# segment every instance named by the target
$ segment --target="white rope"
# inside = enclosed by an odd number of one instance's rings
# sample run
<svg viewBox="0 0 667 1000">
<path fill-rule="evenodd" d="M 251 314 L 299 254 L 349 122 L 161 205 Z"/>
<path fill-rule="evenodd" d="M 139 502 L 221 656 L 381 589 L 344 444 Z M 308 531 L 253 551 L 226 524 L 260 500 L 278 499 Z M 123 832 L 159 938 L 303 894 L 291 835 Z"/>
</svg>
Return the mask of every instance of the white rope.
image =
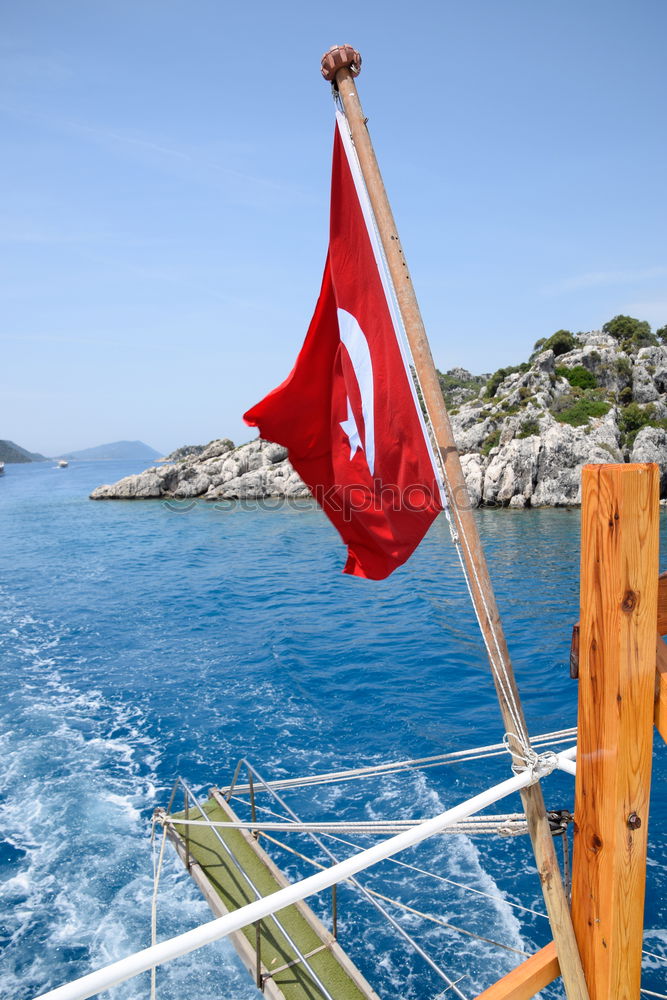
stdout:
<svg viewBox="0 0 667 1000">
<path fill-rule="evenodd" d="M 659 1000 L 667 1000 L 667 995 L 665 994 L 659 993 L 642 988 L 640 988 L 640 993 L 650 997 L 659 998 Z"/>
<path fill-rule="evenodd" d="M 522 747 L 527 751 L 530 745 L 524 721 L 514 693 L 498 637 L 496 624 L 493 620 L 482 588 L 463 524 L 459 516 L 447 471 L 426 405 L 424 417 L 411 379 L 415 409 L 423 426 L 425 442 L 429 451 L 434 474 L 440 478 L 439 487 L 444 509 L 466 582 L 487 651 L 492 671 L 505 698 L 514 729 L 519 736 Z M 386 257 L 361 168 L 351 136 L 351 131 L 344 112 L 336 112 L 339 130 L 351 169 L 382 284 L 408 377 L 413 372 L 422 395 L 425 399 Z M 460 551 L 461 539 L 464 544 L 495 648 L 495 655 L 485 634 L 481 616 L 473 596 L 468 573 Z M 457 529 L 453 526 L 450 514 L 452 508 L 456 511 Z"/>
<path fill-rule="evenodd" d="M 408 770 L 421 770 L 444 765 L 503 756 L 508 749 L 505 741 L 498 743 L 435 755 L 386 763 L 292 778 L 278 779 L 266 783 L 267 789 L 262 784 L 254 787 L 255 795 L 266 790 L 281 790 L 300 787 L 308 787 L 320 784 L 341 782 L 382 776 Z M 568 728 L 534 736 L 530 740 L 530 746 L 534 749 L 576 740 L 577 731 L 575 727 Z M 249 791 L 249 785 L 235 784 L 233 788 L 237 793 Z M 223 795 L 233 789 L 231 785 L 220 789 Z"/>
<path fill-rule="evenodd" d="M 195 820 L 158 813 L 158 820 L 165 825 L 180 826 L 202 826 L 216 829 L 245 830 L 256 832 L 320 833 L 333 832 L 355 832 L 367 835 L 382 835 L 418 826 L 430 818 L 368 821 L 297 822 L 293 821 L 277 822 L 259 822 L 251 820 L 219 821 L 208 819 Z M 520 835 L 527 832 L 527 823 L 523 813 L 472 817 L 448 828 L 443 832 L 473 835 L 481 833 L 489 833 L 510 836 Z"/>
<path fill-rule="evenodd" d="M 475 888 L 413 865 L 393 857 L 385 860 L 408 870 L 487 898 L 496 902 L 504 903 L 509 906 L 548 920 L 547 914 L 546 914 L 521 904 L 515 903 L 501 895 L 491 894 Z M 360 845 L 330 833 L 325 833 L 327 838 L 359 851 L 363 849 Z M 277 817 L 281 816 L 266 806 L 256 805 L 256 809 Z M 245 802 L 244 800 L 238 799 L 237 801 Z"/>
<path fill-rule="evenodd" d="M 472 556 L 466 532 L 458 516 L 458 511 L 455 506 L 458 528 L 454 531 L 449 509 L 446 513 L 452 537 L 457 553 L 468 592 L 473 606 L 492 671 L 506 700 L 511 718 L 516 731 L 516 737 L 525 752 L 530 748 L 530 740 L 518 705 L 516 701 L 497 634 L 496 625 L 492 618 L 478 575 L 475 561 Z M 465 546 L 468 558 L 494 643 L 497 655 L 497 661 L 487 639 L 477 604 L 474 597 L 466 564 L 461 551 L 461 539 Z M 447 484 L 451 489 L 444 462 L 441 460 L 441 469 Z"/>
<path fill-rule="evenodd" d="M 151 908 L 151 945 L 154 946 L 157 942 L 157 911 L 158 889 L 162 867 L 166 840 L 167 828 L 163 827 L 162 839 L 158 858 L 156 864 L 155 841 L 155 819 L 153 819 L 151 836 L 153 863 L 153 890 Z M 151 979 L 150 1000 L 156 1000 L 156 965 L 151 966 Z"/>
<path fill-rule="evenodd" d="M 512 733 L 506 733 L 504 739 L 508 752 L 518 759 L 512 766 L 513 773 L 517 774 L 526 769 L 530 770 L 538 778 L 547 776 L 559 765 L 558 756 L 550 749 L 539 755 L 529 743 L 526 748 L 517 735 Z M 509 742 L 512 737 L 520 744 L 519 750 L 512 750 Z"/>
</svg>

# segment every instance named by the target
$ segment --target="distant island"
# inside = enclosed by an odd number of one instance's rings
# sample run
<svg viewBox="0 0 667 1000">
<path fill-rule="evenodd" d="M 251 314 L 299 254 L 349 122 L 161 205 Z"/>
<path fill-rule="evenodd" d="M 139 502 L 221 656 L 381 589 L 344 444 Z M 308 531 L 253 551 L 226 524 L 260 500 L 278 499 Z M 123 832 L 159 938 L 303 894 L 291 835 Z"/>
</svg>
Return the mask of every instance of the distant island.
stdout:
<svg viewBox="0 0 667 1000">
<path fill-rule="evenodd" d="M 11 464 L 21 464 L 35 462 L 48 461 L 47 457 L 38 453 L 34 453 L 27 450 L 9 440 L 0 440 L 0 462 Z"/>
<path fill-rule="evenodd" d="M 471 499 L 474 505 L 518 508 L 567 506 L 579 504 L 581 469 L 587 463 L 657 462 L 661 470 L 661 498 L 667 498 L 667 325 L 653 332 L 647 322 L 619 314 L 597 331 L 574 333 L 563 329 L 537 342 L 527 361 L 486 375 L 473 375 L 460 367 L 439 374 Z M 163 465 L 94 490 L 91 499 L 198 498 L 209 501 L 309 496 L 309 491 L 290 464 L 285 448 L 259 439 L 237 447 L 228 439 L 218 439 L 205 446 L 187 446 L 171 454 Z"/>
<path fill-rule="evenodd" d="M 55 457 L 69 460 L 92 461 L 102 461 L 113 460 L 118 461 L 133 460 L 150 462 L 160 458 L 162 454 L 141 441 L 119 441 L 66 453 Z"/>
</svg>

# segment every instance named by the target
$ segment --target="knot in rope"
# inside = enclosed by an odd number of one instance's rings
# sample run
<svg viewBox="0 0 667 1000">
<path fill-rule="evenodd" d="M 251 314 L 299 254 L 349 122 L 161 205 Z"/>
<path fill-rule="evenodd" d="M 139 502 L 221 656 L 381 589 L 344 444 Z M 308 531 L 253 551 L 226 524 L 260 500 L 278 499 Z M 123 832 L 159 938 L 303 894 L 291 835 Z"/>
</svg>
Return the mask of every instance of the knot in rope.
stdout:
<svg viewBox="0 0 667 1000">
<path fill-rule="evenodd" d="M 528 769 L 532 776 L 531 785 L 550 774 L 556 769 L 558 762 L 557 754 L 553 751 L 547 750 L 540 754 L 535 751 L 529 742 L 524 742 L 516 734 L 507 732 L 503 738 L 503 744 L 514 759 L 511 768 L 515 775 L 521 774 Z M 514 748 L 509 744 L 511 739 L 516 744 Z"/>
</svg>

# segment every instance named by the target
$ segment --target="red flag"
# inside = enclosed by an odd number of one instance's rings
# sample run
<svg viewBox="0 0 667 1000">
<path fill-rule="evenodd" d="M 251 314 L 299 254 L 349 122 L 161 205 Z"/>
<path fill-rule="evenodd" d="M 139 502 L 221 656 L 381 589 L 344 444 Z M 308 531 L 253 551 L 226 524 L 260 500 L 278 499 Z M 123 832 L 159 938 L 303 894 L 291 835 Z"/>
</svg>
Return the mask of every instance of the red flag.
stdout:
<svg viewBox="0 0 667 1000">
<path fill-rule="evenodd" d="M 319 299 L 297 362 L 287 380 L 243 416 L 247 424 L 258 427 L 263 438 L 285 445 L 291 462 L 340 533 L 349 550 L 344 572 L 381 580 L 408 559 L 443 506 L 433 454 L 393 317 L 393 300 L 383 266 L 369 202 L 344 117 L 339 114 L 334 143 L 329 250 Z"/>
</svg>

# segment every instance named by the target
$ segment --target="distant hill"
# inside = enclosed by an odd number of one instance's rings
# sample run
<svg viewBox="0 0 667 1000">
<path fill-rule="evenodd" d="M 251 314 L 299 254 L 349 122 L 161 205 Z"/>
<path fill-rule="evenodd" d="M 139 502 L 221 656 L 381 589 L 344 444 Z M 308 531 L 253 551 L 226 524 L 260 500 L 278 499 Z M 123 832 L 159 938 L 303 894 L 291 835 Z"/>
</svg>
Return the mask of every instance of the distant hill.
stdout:
<svg viewBox="0 0 667 1000">
<path fill-rule="evenodd" d="M 101 461 L 106 460 L 130 460 L 153 461 L 161 457 L 161 453 L 140 441 L 119 441 L 111 443 L 71 452 L 58 457 L 73 460 Z"/>
<path fill-rule="evenodd" d="M 32 453 L 8 440 L 0 440 L 0 461 L 7 463 L 28 463 L 32 462 L 47 461 L 46 457 L 38 453 Z"/>
</svg>

